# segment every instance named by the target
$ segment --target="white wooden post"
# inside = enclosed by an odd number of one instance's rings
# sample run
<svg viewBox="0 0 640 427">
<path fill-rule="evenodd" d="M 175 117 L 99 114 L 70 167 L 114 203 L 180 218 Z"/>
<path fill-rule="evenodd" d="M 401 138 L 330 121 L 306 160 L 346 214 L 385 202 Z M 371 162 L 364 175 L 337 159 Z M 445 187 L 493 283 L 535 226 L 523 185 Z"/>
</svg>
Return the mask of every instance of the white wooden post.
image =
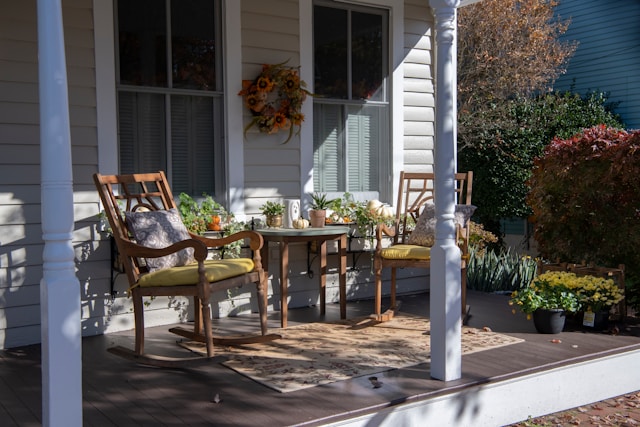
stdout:
<svg viewBox="0 0 640 427">
<path fill-rule="evenodd" d="M 431 252 L 430 315 L 431 325 L 431 377 L 446 381 L 455 380 L 461 378 L 461 329 L 462 325 L 461 312 L 461 254 L 456 242 L 456 235 L 454 222 L 457 125 L 456 102 L 457 81 L 456 72 L 457 59 L 456 25 L 456 15 L 460 0 L 430 0 L 430 4 L 434 11 L 436 30 L 436 104 L 435 127 L 436 131 L 434 168 L 435 180 L 434 194 L 436 214 L 436 240 Z"/>
<path fill-rule="evenodd" d="M 72 238 L 74 222 L 71 151 L 68 96 L 61 0 L 37 0 L 38 32 L 41 162 L 41 202 L 42 234 L 44 242 L 43 261 L 43 275 L 40 286 L 42 362 L 42 420 L 44 426 L 82 426 L 82 373 L 80 310 L 80 286 L 75 274 L 74 253 Z"/>
</svg>

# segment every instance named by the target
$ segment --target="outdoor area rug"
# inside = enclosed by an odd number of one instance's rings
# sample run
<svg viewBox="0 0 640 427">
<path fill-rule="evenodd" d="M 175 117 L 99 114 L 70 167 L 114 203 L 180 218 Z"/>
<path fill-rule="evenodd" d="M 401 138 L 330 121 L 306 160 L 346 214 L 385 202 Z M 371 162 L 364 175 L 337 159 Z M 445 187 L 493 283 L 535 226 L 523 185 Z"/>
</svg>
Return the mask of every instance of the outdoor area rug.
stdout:
<svg viewBox="0 0 640 427">
<path fill-rule="evenodd" d="M 216 355 L 227 359 L 224 365 L 264 385 L 283 393 L 357 377 L 415 365 L 428 362 L 430 352 L 429 319 L 400 314 L 390 321 L 382 323 L 362 318 L 330 323 L 310 323 L 272 331 L 282 335 L 281 339 L 264 343 L 233 346 L 216 346 Z M 479 329 L 462 327 L 462 352 L 467 354 L 522 342 L 522 339 Z M 182 342 L 182 346 L 192 351 L 206 355 L 204 344 L 193 342 Z"/>
</svg>

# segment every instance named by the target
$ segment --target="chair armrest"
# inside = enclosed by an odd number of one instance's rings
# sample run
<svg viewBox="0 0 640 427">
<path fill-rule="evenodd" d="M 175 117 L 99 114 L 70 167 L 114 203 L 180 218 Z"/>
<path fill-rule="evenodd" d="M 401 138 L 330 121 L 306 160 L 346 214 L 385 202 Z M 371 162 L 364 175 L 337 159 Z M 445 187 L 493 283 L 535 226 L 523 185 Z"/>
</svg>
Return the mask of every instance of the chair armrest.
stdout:
<svg viewBox="0 0 640 427">
<path fill-rule="evenodd" d="M 121 241 L 120 243 L 122 246 L 121 251 L 125 256 L 139 258 L 156 258 L 172 254 L 187 248 L 194 248 L 194 258 L 199 261 L 206 259 L 208 252 L 206 245 L 195 239 L 188 239 L 173 244 L 164 248 L 152 248 L 140 245 L 130 241 Z"/>
<path fill-rule="evenodd" d="M 470 229 L 468 224 L 465 228 L 456 223 L 456 242 L 461 251 L 462 258 L 466 260 L 469 258 L 469 233 Z"/>
<path fill-rule="evenodd" d="M 379 253 L 382 249 L 382 239 L 386 236 L 391 237 L 395 237 L 396 233 L 396 228 L 389 228 L 385 223 L 381 223 L 376 226 L 375 231 L 376 243 L 375 252 Z"/>
<path fill-rule="evenodd" d="M 212 248 L 221 247 L 240 240 L 248 240 L 250 249 L 254 251 L 257 251 L 261 249 L 264 243 L 263 237 L 259 233 L 254 231 L 244 230 L 245 231 L 240 231 L 221 238 L 213 238 L 192 234 L 192 237 L 205 244 L 207 247 Z"/>
<path fill-rule="evenodd" d="M 263 246 L 264 242 L 262 235 L 255 231 L 243 230 L 221 238 L 210 238 L 193 234 L 194 238 L 202 242 L 208 247 L 214 248 L 219 247 L 241 240 L 249 240 L 249 246 L 252 252 L 252 257 L 254 264 L 254 268 L 257 272 L 263 270 L 260 250 Z"/>
</svg>

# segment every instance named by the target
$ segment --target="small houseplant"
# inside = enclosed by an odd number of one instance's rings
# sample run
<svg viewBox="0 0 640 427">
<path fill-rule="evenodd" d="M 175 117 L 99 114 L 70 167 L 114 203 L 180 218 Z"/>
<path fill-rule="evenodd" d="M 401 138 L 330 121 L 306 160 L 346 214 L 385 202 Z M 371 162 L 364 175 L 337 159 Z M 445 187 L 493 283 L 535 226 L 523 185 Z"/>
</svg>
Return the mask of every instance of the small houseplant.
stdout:
<svg viewBox="0 0 640 427">
<path fill-rule="evenodd" d="M 566 313 L 574 313 L 579 310 L 580 304 L 578 296 L 562 279 L 557 276 L 559 272 L 548 272 L 538 276 L 527 286 L 513 292 L 511 296 L 510 304 L 518 307 L 522 311 L 527 314 L 527 318 L 533 317 L 535 328 L 541 333 L 560 333 L 564 326 Z"/>
<path fill-rule="evenodd" d="M 266 201 L 260 208 L 262 213 L 266 218 L 266 223 L 268 227 L 277 228 L 282 227 L 282 217 L 284 213 L 285 209 L 285 205 L 283 203 L 271 201 Z"/>
<path fill-rule="evenodd" d="M 312 201 L 311 205 L 311 209 L 309 211 L 309 218 L 311 227 L 324 227 L 326 219 L 326 212 L 331 206 L 334 202 L 334 199 L 328 199 L 326 193 L 313 193 L 311 196 Z"/>
</svg>

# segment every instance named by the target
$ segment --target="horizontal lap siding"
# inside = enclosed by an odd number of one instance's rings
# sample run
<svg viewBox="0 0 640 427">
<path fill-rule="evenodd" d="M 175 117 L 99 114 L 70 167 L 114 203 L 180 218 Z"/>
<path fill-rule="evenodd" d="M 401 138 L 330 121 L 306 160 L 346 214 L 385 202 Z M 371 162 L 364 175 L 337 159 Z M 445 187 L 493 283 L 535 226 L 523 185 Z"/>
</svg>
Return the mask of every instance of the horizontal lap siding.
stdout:
<svg viewBox="0 0 640 427">
<path fill-rule="evenodd" d="M 0 2 L 0 149 L 3 154 L 0 158 L 0 349 L 40 342 L 39 282 L 42 276 L 42 255 L 43 247 L 40 213 L 41 194 L 38 75 L 37 10 L 35 1 Z M 93 38 L 93 13 L 91 0 L 62 0 L 70 116 L 74 189 L 74 217 L 73 244 L 78 278 L 81 284 L 83 297 L 104 298 L 108 293 L 109 274 L 107 269 L 109 252 L 101 249 L 95 240 L 101 237 L 95 233 L 95 219 L 98 212 L 98 200 L 90 177 L 97 169 L 96 108 Z"/>
<path fill-rule="evenodd" d="M 433 61 L 433 24 L 428 2 L 412 1 L 405 3 L 405 28 L 404 95 L 404 171 L 432 171 L 434 142 L 435 91 L 432 65 Z"/>
<path fill-rule="evenodd" d="M 299 27 L 299 11 L 298 2 L 294 0 L 275 0 L 267 2 L 259 0 L 244 0 L 242 4 L 241 16 L 242 34 L 242 79 L 253 80 L 261 72 L 262 64 L 273 64 L 285 62 L 294 67 L 300 65 L 299 48 L 300 44 Z M 300 185 L 300 138 L 295 134 L 287 144 L 281 144 L 288 136 L 288 132 L 279 132 L 273 135 L 260 134 L 255 126 L 247 131 L 244 141 L 244 167 L 246 210 L 249 216 L 262 217 L 258 209 L 267 199 L 299 198 L 301 190 Z M 248 109 L 243 108 L 245 126 L 251 119 Z"/>
<path fill-rule="evenodd" d="M 559 90 L 573 90 L 583 95 L 590 91 L 602 91 L 608 93 L 611 102 L 621 102 L 615 109 L 629 128 L 640 128 L 640 47 L 640 34 L 637 29 L 640 18 L 640 2 L 623 0 L 600 1 L 564 0 L 555 10 L 561 18 L 571 18 L 571 24 L 563 39 L 580 42 L 575 54 L 570 60 L 566 74 L 560 77 L 554 87 Z"/>
</svg>

